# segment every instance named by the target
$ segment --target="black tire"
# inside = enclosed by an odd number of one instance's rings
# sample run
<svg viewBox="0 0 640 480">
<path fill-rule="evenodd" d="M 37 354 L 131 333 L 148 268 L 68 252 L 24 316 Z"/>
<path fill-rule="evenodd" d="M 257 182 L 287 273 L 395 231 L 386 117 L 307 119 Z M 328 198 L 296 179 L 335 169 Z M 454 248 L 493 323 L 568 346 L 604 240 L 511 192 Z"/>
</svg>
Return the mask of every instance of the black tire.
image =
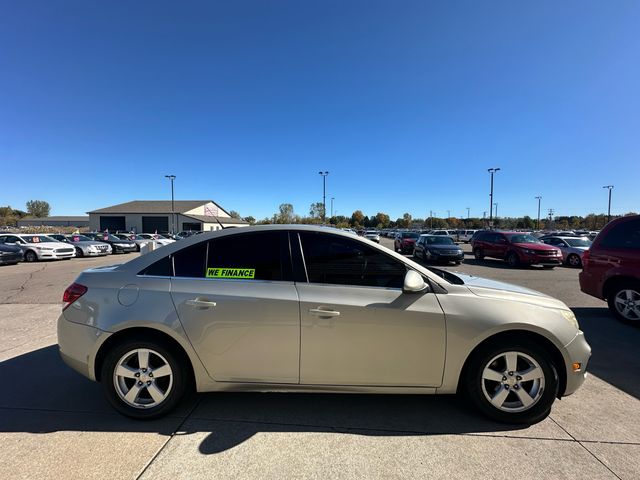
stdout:
<svg viewBox="0 0 640 480">
<path fill-rule="evenodd" d="M 514 252 L 511 252 L 507 254 L 506 260 L 510 267 L 514 268 L 518 267 L 520 263 L 518 255 Z"/>
<path fill-rule="evenodd" d="M 455 261 L 455 263 L 454 261 L 455 265 L 459 265 L 463 262 L 459 261 Z"/>
<path fill-rule="evenodd" d="M 634 298 L 630 299 L 637 305 L 640 305 L 640 282 L 633 282 L 621 283 L 611 290 L 607 301 L 609 309 L 618 320 L 626 324 L 640 327 L 640 318 L 634 318 L 632 314 L 630 313 L 625 316 L 623 306 L 619 301 L 618 305 L 622 308 L 619 310 L 616 305 L 616 299 L 619 295 L 621 296 L 620 300 L 624 302 L 625 300 L 623 292 L 627 292 Z M 638 311 L 636 307 L 636 312 Z"/>
<path fill-rule="evenodd" d="M 24 259 L 25 261 L 30 263 L 38 261 L 38 259 L 37 255 L 34 251 L 30 250 L 27 250 L 24 255 Z"/>
<path fill-rule="evenodd" d="M 76 247 L 76 257 L 80 258 L 84 257 L 84 254 L 82 249 L 78 247 Z"/>
<path fill-rule="evenodd" d="M 578 268 L 582 267 L 582 262 L 580 256 L 576 254 L 570 254 L 567 258 L 567 265 Z"/>
<path fill-rule="evenodd" d="M 532 424 L 540 421 L 547 417 L 558 393 L 559 383 L 558 375 L 554 364 L 548 360 L 550 354 L 536 343 L 525 339 L 514 340 L 512 344 L 504 345 L 505 342 L 487 344 L 476 351 L 468 361 L 464 372 L 462 390 L 467 397 L 484 415 L 499 422 L 515 424 Z M 491 360 L 503 353 L 514 351 L 529 356 L 538 364 L 543 373 L 544 379 L 544 387 L 539 386 L 540 397 L 528 409 L 521 411 L 505 411 L 495 407 L 485 395 L 483 388 L 489 392 L 492 382 L 482 379 L 484 369 Z M 506 399 L 511 398 L 511 402 L 519 402 L 513 386 Z M 526 389 L 535 382 L 521 382 L 523 386 L 518 388 Z M 498 390 L 502 388 L 499 382 L 493 382 Z"/>
<path fill-rule="evenodd" d="M 101 381 L 106 398 L 116 411 L 124 415 L 138 420 L 148 420 L 166 415 L 179 404 L 187 389 L 189 382 L 189 378 L 186 368 L 180 356 L 175 354 L 162 342 L 154 340 L 145 340 L 132 338 L 115 345 L 107 354 L 102 365 L 101 374 Z M 114 374 L 115 369 L 122 358 L 136 349 L 147 349 L 153 351 L 149 358 L 149 367 L 153 366 L 152 362 L 154 358 L 158 359 L 163 358 L 171 368 L 172 380 L 170 386 L 158 384 L 161 388 L 166 387 L 168 392 L 164 400 L 156 406 L 151 406 L 144 408 L 135 407 L 125 402 L 116 389 Z M 141 390 L 140 398 L 145 394 L 142 389 L 146 391 L 146 395 L 150 400 L 151 396 L 144 385 Z M 153 382 L 170 382 L 164 376 L 163 379 L 154 379 Z M 126 379 L 126 381 L 136 383 L 136 379 Z"/>
<path fill-rule="evenodd" d="M 473 251 L 475 259 L 478 260 L 483 260 L 485 257 L 484 253 L 481 248 L 475 248 Z"/>
</svg>

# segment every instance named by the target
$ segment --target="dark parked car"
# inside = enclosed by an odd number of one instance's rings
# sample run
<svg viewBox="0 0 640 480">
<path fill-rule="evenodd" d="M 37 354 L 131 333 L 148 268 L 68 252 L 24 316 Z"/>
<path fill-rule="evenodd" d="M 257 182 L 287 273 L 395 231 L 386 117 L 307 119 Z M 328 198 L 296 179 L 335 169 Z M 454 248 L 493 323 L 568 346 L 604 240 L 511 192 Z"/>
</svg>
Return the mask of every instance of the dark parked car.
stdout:
<svg viewBox="0 0 640 480">
<path fill-rule="evenodd" d="M 16 264 L 19 262 L 23 261 L 23 251 L 19 246 L 0 243 L 0 265 Z"/>
<path fill-rule="evenodd" d="M 418 232 L 412 232 L 406 231 L 404 232 L 398 232 L 395 237 L 394 244 L 395 251 L 405 253 L 413 252 L 415 243 L 420 235 Z"/>
<path fill-rule="evenodd" d="M 464 260 L 464 252 L 451 238 L 446 236 L 426 235 L 420 235 L 414 246 L 414 257 L 419 258 L 426 262 L 454 262 L 459 265 Z"/>
<path fill-rule="evenodd" d="M 90 238 L 97 241 L 106 243 L 110 245 L 112 249 L 112 253 L 128 253 L 136 251 L 136 244 L 132 241 L 127 240 L 123 240 L 111 234 L 96 232 L 92 233 L 86 233 L 85 235 Z"/>
<path fill-rule="evenodd" d="M 608 223 L 595 239 L 589 250 L 583 255 L 583 269 L 579 276 L 581 290 L 585 293 L 607 301 L 610 309 L 618 319 L 626 323 L 640 325 L 640 216 L 629 216 L 620 218 Z"/>
<path fill-rule="evenodd" d="M 553 268 L 562 263 L 563 257 L 559 248 L 545 244 L 538 239 L 529 234 L 513 232 L 481 231 L 471 241 L 472 249 L 475 257 L 478 261 L 488 257 L 505 260 L 510 266 L 515 267 L 522 265 L 541 265 L 546 268 Z"/>
</svg>

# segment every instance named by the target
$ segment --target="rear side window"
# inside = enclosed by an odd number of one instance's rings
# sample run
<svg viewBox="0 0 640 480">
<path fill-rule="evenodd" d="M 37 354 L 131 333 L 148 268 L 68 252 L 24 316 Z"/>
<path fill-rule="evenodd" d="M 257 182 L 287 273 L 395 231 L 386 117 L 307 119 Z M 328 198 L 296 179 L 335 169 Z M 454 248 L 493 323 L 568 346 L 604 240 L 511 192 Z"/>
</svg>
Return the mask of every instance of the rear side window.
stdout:
<svg viewBox="0 0 640 480">
<path fill-rule="evenodd" d="M 234 279 L 275 281 L 292 280 L 288 238 L 287 232 L 282 231 L 233 235 L 212 240 L 209 243 L 206 277 L 213 279 Z"/>
<path fill-rule="evenodd" d="M 205 271 L 207 248 L 207 242 L 202 242 L 183 249 L 173 254 L 173 265 L 176 277 L 205 278 Z"/>
<path fill-rule="evenodd" d="M 167 256 L 157 261 L 143 270 L 139 275 L 157 276 L 161 276 L 165 277 L 169 276 L 173 276 L 173 268 L 171 256 Z"/>
<path fill-rule="evenodd" d="M 309 232 L 300 232 L 301 241 L 309 282 L 315 283 L 394 288 L 402 288 L 406 271 L 404 264 L 389 256 L 371 247 L 360 242 L 334 235 Z"/>
<path fill-rule="evenodd" d="M 603 247 L 631 249 L 640 249 L 640 219 L 634 219 L 636 220 L 626 221 L 614 226 L 603 238 L 600 243 Z"/>
</svg>

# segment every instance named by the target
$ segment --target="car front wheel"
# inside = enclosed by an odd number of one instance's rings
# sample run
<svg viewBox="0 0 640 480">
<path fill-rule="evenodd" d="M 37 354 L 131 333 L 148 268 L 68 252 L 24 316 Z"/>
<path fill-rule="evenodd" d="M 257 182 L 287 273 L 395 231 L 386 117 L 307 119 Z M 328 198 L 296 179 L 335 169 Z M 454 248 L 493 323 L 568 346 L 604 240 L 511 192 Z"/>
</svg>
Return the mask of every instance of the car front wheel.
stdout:
<svg viewBox="0 0 640 480">
<path fill-rule="evenodd" d="M 187 384 L 187 376 L 184 365 L 165 345 L 159 342 L 134 340 L 128 340 L 119 344 L 108 353 L 102 366 L 101 380 L 106 397 L 112 406 L 123 415 L 137 419 L 150 419 L 163 416 L 177 406 L 186 390 Z"/>
<path fill-rule="evenodd" d="M 466 374 L 464 387 L 467 395 L 483 414 L 495 420 L 507 423 L 535 423 L 545 418 L 549 413 L 558 391 L 559 384 L 558 375 L 552 363 L 547 360 L 549 354 L 534 343 L 521 340 L 511 345 L 499 346 L 495 344 L 481 348 L 470 361 Z"/>
<path fill-rule="evenodd" d="M 38 259 L 37 255 L 34 251 L 30 250 L 24 254 L 24 258 L 26 262 L 36 262 Z"/>
<path fill-rule="evenodd" d="M 473 252 L 476 260 L 482 260 L 484 259 L 484 255 L 483 251 L 479 248 L 475 248 Z"/>
<path fill-rule="evenodd" d="M 631 284 L 624 284 L 614 289 L 608 299 L 608 304 L 609 308 L 619 320 L 625 323 L 640 326 L 640 284 Z"/>
</svg>

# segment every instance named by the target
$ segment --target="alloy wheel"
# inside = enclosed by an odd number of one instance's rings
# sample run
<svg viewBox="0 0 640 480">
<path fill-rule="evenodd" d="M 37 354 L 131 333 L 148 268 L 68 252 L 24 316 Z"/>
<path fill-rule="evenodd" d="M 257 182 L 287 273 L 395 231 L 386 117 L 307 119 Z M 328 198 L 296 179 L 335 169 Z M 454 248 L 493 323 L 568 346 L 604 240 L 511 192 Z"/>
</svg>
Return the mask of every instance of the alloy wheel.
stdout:
<svg viewBox="0 0 640 480">
<path fill-rule="evenodd" d="M 173 372 L 169 363 L 162 355 L 153 350 L 145 348 L 139 348 L 128 352 L 119 359 L 113 372 L 113 381 L 116 392 L 123 401 L 129 406 L 140 409 L 145 409 L 158 406 L 167 398 L 173 386 Z"/>
<path fill-rule="evenodd" d="M 618 292 L 615 297 L 614 302 L 615 307 L 619 314 L 627 320 L 634 321 L 640 321 L 640 293 L 633 289 L 623 289 Z"/>
<path fill-rule="evenodd" d="M 523 352 L 507 351 L 493 357 L 486 365 L 482 372 L 481 380 L 483 393 L 485 397 L 495 408 L 504 412 L 512 413 L 526 411 L 533 407 L 540 399 L 544 393 L 545 377 L 543 370 L 536 360 Z"/>
</svg>

